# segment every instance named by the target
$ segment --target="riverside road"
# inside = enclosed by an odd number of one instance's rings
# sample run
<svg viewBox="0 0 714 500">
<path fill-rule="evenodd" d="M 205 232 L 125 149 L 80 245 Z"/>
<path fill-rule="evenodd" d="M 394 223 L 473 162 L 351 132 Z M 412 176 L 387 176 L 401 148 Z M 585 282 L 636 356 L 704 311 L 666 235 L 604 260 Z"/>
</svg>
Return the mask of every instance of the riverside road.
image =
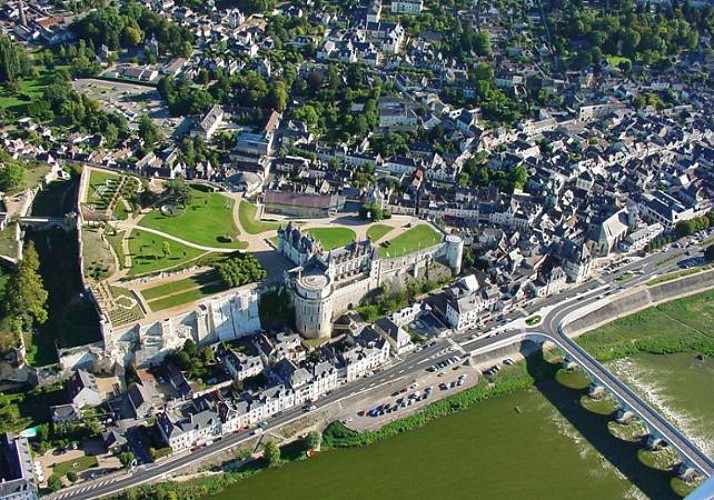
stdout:
<svg viewBox="0 0 714 500">
<path fill-rule="evenodd" d="M 466 332 L 454 337 L 461 347 L 473 352 L 486 352 L 490 346 L 500 344 L 507 339 L 521 336 L 530 329 L 508 330 L 508 321 L 530 316 L 546 307 L 552 307 L 544 316 L 541 325 L 531 330 L 555 334 L 563 341 L 571 342 L 560 329 L 564 319 L 573 312 L 602 300 L 605 295 L 638 286 L 657 276 L 677 268 L 677 261 L 687 258 L 682 250 L 673 248 L 634 261 L 609 274 L 597 276 L 587 282 L 507 315 L 504 325 L 491 331 L 488 338 L 469 339 L 476 331 Z M 172 457 L 159 463 L 140 465 L 130 472 L 121 472 L 62 490 L 47 497 L 52 500 L 70 499 L 75 500 L 89 500 L 117 494 L 129 488 L 163 480 L 170 474 L 190 464 L 198 463 L 253 438 L 250 431 L 242 431 L 226 437 L 204 448 Z M 399 379 L 410 380 L 428 366 L 451 357 L 453 353 L 441 353 L 448 344 L 446 340 L 440 340 L 433 345 L 393 363 L 375 375 L 342 385 L 315 403 L 317 411 L 343 400 Z M 269 427 L 265 431 L 274 430 L 305 415 L 301 408 L 294 408 L 268 420 Z M 634 277 L 626 281 L 617 281 L 622 275 L 633 271 L 638 271 Z M 626 390 L 636 397 L 623 383 L 618 384 Z M 614 378 L 607 370 L 602 369 L 609 377 Z M 587 359 L 584 355 L 578 359 Z"/>
</svg>

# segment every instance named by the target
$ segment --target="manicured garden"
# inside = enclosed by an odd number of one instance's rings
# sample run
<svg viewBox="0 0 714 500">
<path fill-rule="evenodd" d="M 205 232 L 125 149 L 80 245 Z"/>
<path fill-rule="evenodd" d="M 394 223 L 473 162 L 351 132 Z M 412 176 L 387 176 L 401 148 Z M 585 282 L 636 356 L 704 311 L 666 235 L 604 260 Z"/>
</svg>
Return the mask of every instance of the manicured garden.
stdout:
<svg viewBox="0 0 714 500">
<path fill-rule="evenodd" d="M 367 236 L 371 241 L 376 242 L 393 229 L 393 227 L 382 224 L 373 224 L 368 228 L 367 232 Z"/>
<path fill-rule="evenodd" d="M 340 227 L 330 227 L 326 228 L 313 228 L 306 231 L 321 243 L 324 249 L 328 251 L 337 248 L 342 247 L 356 239 L 356 234 L 352 229 Z"/>
<path fill-rule="evenodd" d="M 383 258 L 391 258 L 400 257 L 422 249 L 425 249 L 437 244 L 442 241 L 442 234 L 437 231 L 428 224 L 421 224 L 407 230 L 398 236 L 388 241 L 383 243 L 380 249 L 380 253 Z"/>
<path fill-rule="evenodd" d="M 259 234 L 264 232 L 278 229 L 279 225 L 277 222 L 263 221 L 257 219 L 257 215 L 258 207 L 252 203 L 242 200 L 239 207 L 239 219 L 241 227 L 249 234 Z"/>
<path fill-rule="evenodd" d="M 185 245 L 139 229 L 134 229 L 128 237 L 132 267 L 129 271 L 130 277 L 177 267 L 206 253 L 205 251 Z M 164 244 L 168 242 L 168 248 Z M 163 252 L 168 249 L 168 253 Z"/>
<path fill-rule="evenodd" d="M 239 231 L 233 219 L 233 208 L 234 200 L 218 193 L 202 191 L 191 187 L 190 194 L 190 200 L 186 208 L 170 207 L 174 211 L 173 215 L 162 213 L 161 209 L 156 209 L 141 219 L 139 225 L 157 230 L 198 245 L 217 248 L 244 248 L 248 245 L 238 239 Z"/>
</svg>

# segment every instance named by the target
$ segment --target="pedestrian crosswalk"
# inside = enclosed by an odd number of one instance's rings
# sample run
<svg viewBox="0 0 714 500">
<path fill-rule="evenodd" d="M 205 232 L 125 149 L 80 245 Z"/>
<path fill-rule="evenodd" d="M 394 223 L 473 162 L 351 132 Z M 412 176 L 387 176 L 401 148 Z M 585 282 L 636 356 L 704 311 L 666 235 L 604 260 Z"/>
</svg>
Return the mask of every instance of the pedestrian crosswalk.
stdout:
<svg viewBox="0 0 714 500">
<path fill-rule="evenodd" d="M 118 480 L 120 478 L 113 478 L 104 481 L 100 481 L 83 487 L 79 487 L 71 490 L 58 493 L 57 495 L 53 497 L 53 500 L 59 500 L 72 498 L 77 495 L 105 486 Z"/>
</svg>

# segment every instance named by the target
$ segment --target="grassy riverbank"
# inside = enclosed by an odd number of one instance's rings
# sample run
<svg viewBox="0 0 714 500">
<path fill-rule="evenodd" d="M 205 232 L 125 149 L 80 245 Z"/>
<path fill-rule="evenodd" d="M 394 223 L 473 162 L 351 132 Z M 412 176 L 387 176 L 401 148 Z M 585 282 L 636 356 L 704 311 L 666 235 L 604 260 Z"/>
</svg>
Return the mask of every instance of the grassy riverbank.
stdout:
<svg viewBox="0 0 714 500">
<path fill-rule="evenodd" d="M 585 334 L 578 338 L 577 342 L 600 361 L 608 361 L 633 355 L 639 352 L 645 352 L 655 354 L 665 354 L 687 352 L 696 352 L 714 357 L 714 334 L 711 330 L 711 326 L 714 322 L 714 290 L 698 294 L 669 302 L 626 316 Z"/>
</svg>

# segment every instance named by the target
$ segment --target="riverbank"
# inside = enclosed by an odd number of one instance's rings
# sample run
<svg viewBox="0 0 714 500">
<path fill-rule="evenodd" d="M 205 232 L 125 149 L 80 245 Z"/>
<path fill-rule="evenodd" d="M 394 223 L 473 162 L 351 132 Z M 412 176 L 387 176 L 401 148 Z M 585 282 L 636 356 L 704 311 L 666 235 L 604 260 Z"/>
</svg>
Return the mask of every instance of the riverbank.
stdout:
<svg viewBox="0 0 714 500">
<path fill-rule="evenodd" d="M 387 442 L 407 436 L 461 413 L 467 409 L 480 409 L 475 403 L 491 400 L 495 401 L 530 392 L 526 390 L 536 384 L 560 415 L 566 415 L 575 439 L 597 442 L 596 448 L 602 461 L 618 460 L 617 469 L 631 481 L 644 475 L 648 479 L 639 482 L 655 490 L 659 496 L 677 497 L 669 485 L 671 477 L 666 474 L 646 468 L 638 458 L 639 443 L 622 441 L 614 437 L 608 429 L 609 413 L 587 410 L 576 397 L 577 408 L 561 400 L 551 400 L 559 391 L 553 380 L 560 366 L 530 357 L 528 361 L 500 371 L 494 379 L 482 379 L 476 386 L 433 403 L 419 413 L 388 423 L 379 430 L 356 433 L 340 423 L 333 423 L 325 430 L 324 445 L 336 449 L 360 448 L 367 452 Z M 655 307 L 618 320 L 581 336 L 577 341 L 602 360 L 621 358 L 639 352 L 667 353 L 682 352 L 714 351 L 714 339 L 699 326 L 714 317 L 713 292 L 706 292 Z M 172 491 L 189 500 L 215 495 L 239 481 L 266 469 L 267 464 L 258 459 L 239 471 L 181 484 L 166 483 L 142 488 L 131 497 L 137 499 L 161 498 L 162 494 Z M 688 342 L 682 332 L 685 324 L 687 333 L 698 332 L 696 343 Z M 328 460 L 336 451 L 320 455 L 318 461 Z M 682 494 L 681 484 L 675 484 L 676 489 Z M 264 474 L 274 478 L 275 472 Z M 290 474 L 281 470 L 280 475 Z M 499 454 L 496 448 L 492 455 Z"/>
</svg>

